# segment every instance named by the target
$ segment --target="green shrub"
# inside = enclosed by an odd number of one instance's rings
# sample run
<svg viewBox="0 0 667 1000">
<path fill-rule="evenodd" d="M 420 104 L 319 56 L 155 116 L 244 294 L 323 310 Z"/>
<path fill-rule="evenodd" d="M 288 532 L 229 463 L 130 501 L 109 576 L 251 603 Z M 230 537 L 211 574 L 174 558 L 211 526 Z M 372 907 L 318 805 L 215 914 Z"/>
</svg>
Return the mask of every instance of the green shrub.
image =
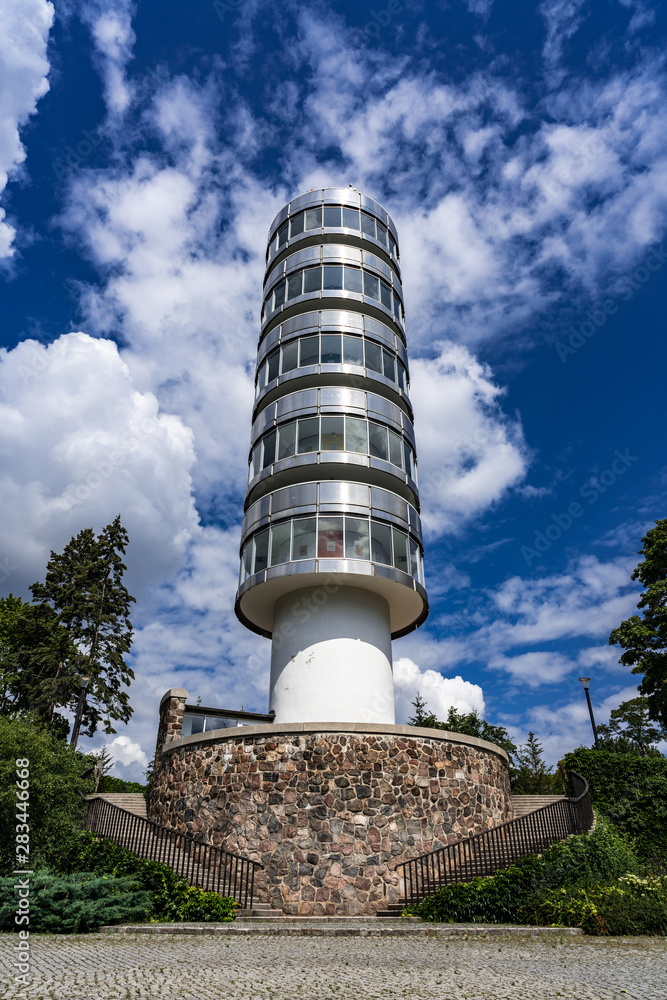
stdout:
<svg viewBox="0 0 667 1000">
<path fill-rule="evenodd" d="M 87 784 L 80 775 L 89 765 L 86 758 L 52 735 L 42 726 L 23 718 L 0 718 L 0 875 L 11 873 L 16 867 L 14 850 L 17 816 L 16 759 L 28 759 L 29 783 L 27 805 L 30 853 L 27 864 L 21 865 L 30 869 L 51 868 L 53 849 L 75 835 L 80 826 L 84 803 L 77 791 L 87 791 Z"/>
<path fill-rule="evenodd" d="M 667 879 L 628 875 L 619 879 L 614 885 L 588 888 L 562 888 L 558 890 L 548 890 L 543 899 L 526 908 L 524 915 L 527 923 L 561 926 L 582 927 L 587 934 L 632 935 L 654 934 L 664 936 L 667 932 Z"/>
<path fill-rule="evenodd" d="M 134 877 L 114 878 L 83 872 L 68 876 L 37 872 L 29 878 L 29 932 L 54 933 L 83 933 L 96 930 L 103 925 L 135 922 L 145 919 L 152 911 L 151 894 L 139 886 Z M 16 931 L 22 928 L 15 923 L 18 899 L 15 890 L 16 876 L 0 879 L 0 931 Z"/>
<path fill-rule="evenodd" d="M 234 920 L 236 904 L 233 899 L 192 886 L 166 865 L 142 858 L 108 840 L 97 840 L 89 831 L 82 831 L 75 840 L 71 841 L 59 854 L 56 860 L 58 871 L 69 873 L 84 870 L 115 877 L 132 876 L 137 883 L 152 894 L 152 921 L 184 922 L 196 921 L 221 922 Z"/>
<path fill-rule="evenodd" d="M 98 787 L 98 793 L 140 793 L 145 794 L 148 790 L 147 786 L 136 782 L 127 781 L 110 775 L 103 775 L 100 779 Z"/>
<path fill-rule="evenodd" d="M 603 750 L 580 748 L 564 756 L 564 766 L 582 774 L 589 783 L 593 805 L 597 813 L 606 817 L 627 836 L 633 839 L 640 857 L 658 870 L 667 871 L 667 758 L 657 753 L 650 753 L 644 756 L 634 753 L 619 753 Z"/>
<path fill-rule="evenodd" d="M 488 877 L 479 877 L 468 883 L 455 884 L 442 889 L 408 910 L 428 921 L 502 923 L 544 923 L 544 913 L 539 920 L 536 915 L 542 902 L 551 890 L 559 890 L 564 886 L 585 890 L 613 884 L 620 877 L 637 871 L 638 863 L 631 847 L 602 819 L 592 833 L 571 837 L 548 848 L 542 855 L 523 858 L 510 867 Z"/>
</svg>

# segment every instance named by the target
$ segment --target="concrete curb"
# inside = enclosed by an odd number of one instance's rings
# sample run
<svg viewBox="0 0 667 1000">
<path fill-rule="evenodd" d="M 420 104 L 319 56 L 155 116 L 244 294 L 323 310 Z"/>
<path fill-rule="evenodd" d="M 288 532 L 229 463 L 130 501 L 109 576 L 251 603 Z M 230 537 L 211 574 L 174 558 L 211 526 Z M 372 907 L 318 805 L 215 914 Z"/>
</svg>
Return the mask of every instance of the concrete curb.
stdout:
<svg viewBox="0 0 667 1000">
<path fill-rule="evenodd" d="M 581 928 L 470 924 L 436 924 L 410 920 L 366 921 L 327 917 L 321 918 L 302 918 L 265 921 L 255 919 L 246 923 L 191 923 L 105 926 L 100 928 L 101 933 L 113 935 L 200 935 L 249 937 L 254 935 L 328 937 L 411 937 L 466 938 L 503 937 L 579 936 L 583 933 Z"/>
</svg>

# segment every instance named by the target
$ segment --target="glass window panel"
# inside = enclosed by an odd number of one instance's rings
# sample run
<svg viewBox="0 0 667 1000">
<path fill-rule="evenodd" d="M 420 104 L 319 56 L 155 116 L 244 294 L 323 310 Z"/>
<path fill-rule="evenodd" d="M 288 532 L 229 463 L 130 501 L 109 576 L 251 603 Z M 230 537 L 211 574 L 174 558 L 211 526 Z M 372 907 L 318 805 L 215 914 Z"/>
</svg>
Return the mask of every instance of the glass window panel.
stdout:
<svg viewBox="0 0 667 1000">
<path fill-rule="evenodd" d="M 282 373 L 286 373 L 297 368 L 298 364 L 298 340 L 294 340 L 284 345 L 281 349 L 281 369 Z"/>
<path fill-rule="evenodd" d="M 388 430 L 389 446 L 389 459 L 390 463 L 402 469 L 403 467 L 403 441 L 400 435 L 390 429 Z"/>
<path fill-rule="evenodd" d="M 318 558 L 344 558 L 343 532 L 343 517 L 320 517 L 318 527 Z"/>
<path fill-rule="evenodd" d="M 396 382 L 396 374 L 395 359 L 394 355 L 385 349 L 383 349 L 383 369 L 385 377 L 386 377 L 392 381 Z"/>
<path fill-rule="evenodd" d="M 408 552 L 408 542 L 407 535 L 395 528 L 392 528 L 393 544 L 394 565 L 396 569 L 400 570 L 405 573 L 409 573 Z"/>
<path fill-rule="evenodd" d="M 268 554 L 269 529 L 268 528 L 258 532 L 254 539 L 254 574 L 266 570 Z"/>
<path fill-rule="evenodd" d="M 292 560 L 309 559 L 314 559 L 316 552 L 316 518 L 314 517 L 295 519 L 293 522 L 293 539 Z"/>
<path fill-rule="evenodd" d="M 304 272 L 304 294 L 310 292 L 319 291 L 322 286 L 322 270 L 320 266 L 308 268 Z"/>
<path fill-rule="evenodd" d="M 343 363 L 348 364 L 363 366 L 363 339 L 360 337 L 343 335 Z"/>
<path fill-rule="evenodd" d="M 324 227 L 332 227 L 341 228 L 341 207 L 337 206 L 325 206 L 323 211 L 324 213 Z"/>
<path fill-rule="evenodd" d="M 396 293 L 394 291 L 393 295 L 394 309 L 394 314 L 396 318 L 399 322 L 402 322 L 402 309 L 400 301 Z"/>
<path fill-rule="evenodd" d="M 412 450 L 408 443 L 405 441 L 403 442 L 404 454 L 404 468 L 407 473 L 414 479 L 412 464 Z"/>
<path fill-rule="evenodd" d="M 278 246 L 281 247 L 287 242 L 288 236 L 288 232 L 289 226 L 287 222 L 279 228 L 277 236 L 278 236 Z"/>
<path fill-rule="evenodd" d="M 321 429 L 322 451 L 344 451 L 344 420 L 343 416 L 329 417 L 322 416 L 321 421 Z"/>
<path fill-rule="evenodd" d="M 277 308 L 283 304 L 285 300 L 285 282 L 283 281 L 275 288 L 274 295 L 274 309 Z"/>
<path fill-rule="evenodd" d="M 279 372 L 279 366 L 280 360 L 279 349 L 276 349 L 270 353 L 267 359 L 267 382 L 270 382 L 278 376 Z"/>
<path fill-rule="evenodd" d="M 244 551 L 244 569 L 245 577 L 247 578 L 252 575 L 253 542 L 251 541 L 246 544 Z"/>
<path fill-rule="evenodd" d="M 362 292 L 362 273 L 361 269 L 352 267 L 344 266 L 344 286 L 346 290 L 361 294 Z"/>
<path fill-rule="evenodd" d="M 183 717 L 182 735 L 193 735 L 205 732 L 204 731 L 205 721 L 205 715 L 191 715 L 188 713 Z"/>
<path fill-rule="evenodd" d="M 371 274 L 364 272 L 364 295 L 374 299 L 379 300 L 379 279 Z"/>
<path fill-rule="evenodd" d="M 301 337 L 299 341 L 299 368 L 304 368 L 308 365 L 318 365 L 320 362 L 320 339 L 317 335 L 313 337 Z"/>
<path fill-rule="evenodd" d="M 376 236 L 375 218 L 363 212 L 361 214 L 361 229 L 364 234 L 374 237 Z"/>
<path fill-rule="evenodd" d="M 293 456 L 296 448 L 296 420 L 281 426 L 278 431 L 278 445 L 277 458 L 280 460 Z"/>
<path fill-rule="evenodd" d="M 345 517 L 345 558 L 363 559 L 368 560 L 370 556 L 369 533 L 369 523 L 367 519 L 352 517 Z"/>
<path fill-rule="evenodd" d="M 257 475 L 261 470 L 261 442 L 255 446 L 253 450 L 253 460 L 252 462 L 253 476 Z"/>
<path fill-rule="evenodd" d="M 355 209 L 343 207 L 343 227 L 352 229 L 359 230 L 360 226 L 359 217 L 359 211 Z"/>
<path fill-rule="evenodd" d="M 377 222 L 377 238 L 386 248 L 387 244 L 387 230 L 381 223 Z"/>
<path fill-rule="evenodd" d="M 275 566 L 289 561 L 290 557 L 291 525 L 291 521 L 272 526 L 271 531 L 270 565 Z"/>
<path fill-rule="evenodd" d="M 371 521 L 371 561 L 388 565 L 392 565 L 391 550 L 391 530 L 390 526 L 375 521 Z"/>
<path fill-rule="evenodd" d="M 409 542 L 410 568 L 410 573 L 415 579 L 419 579 L 419 548 L 416 542 L 410 537 Z"/>
<path fill-rule="evenodd" d="M 321 361 L 323 364 L 328 363 L 337 364 L 341 364 L 341 336 L 338 334 L 334 335 L 330 334 L 323 334 L 321 338 Z"/>
<path fill-rule="evenodd" d="M 392 303 L 391 290 L 388 285 L 384 282 L 380 280 L 380 299 L 382 303 L 387 309 L 391 311 L 392 307 Z"/>
<path fill-rule="evenodd" d="M 294 298 L 302 294 L 303 271 L 290 276 L 287 283 L 287 300 Z"/>
<path fill-rule="evenodd" d="M 397 249 L 396 244 L 390 232 L 388 235 L 390 249 L 390 253 L 397 259 Z"/>
<path fill-rule="evenodd" d="M 305 227 L 306 231 L 322 227 L 322 212 L 321 207 L 313 209 L 310 209 L 305 212 Z"/>
<path fill-rule="evenodd" d="M 291 238 L 304 232 L 304 212 L 298 214 L 291 219 Z"/>
<path fill-rule="evenodd" d="M 369 425 L 369 451 L 371 456 L 387 461 L 388 456 L 387 441 L 387 428 L 370 420 Z"/>
<path fill-rule="evenodd" d="M 348 416 L 345 419 L 345 427 L 346 437 L 345 450 L 349 452 L 364 454 L 368 454 L 368 432 L 367 421 L 363 419 Z"/>
<path fill-rule="evenodd" d="M 343 266 L 332 266 L 330 265 L 323 268 L 324 273 L 323 278 L 323 288 L 331 290 L 343 289 Z"/>
<path fill-rule="evenodd" d="M 263 439 L 263 451 L 262 468 L 265 469 L 274 462 L 275 457 L 276 433 L 275 430 L 268 433 Z"/>
<path fill-rule="evenodd" d="M 377 345 L 366 340 L 365 349 L 365 353 L 366 367 L 371 370 L 382 374 L 382 349 Z"/>
<path fill-rule="evenodd" d="M 298 441 L 297 452 L 300 454 L 317 452 L 319 445 L 319 417 L 312 418 L 300 419 L 298 422 Z"/>
<path fill-rule="evenodd" d="M 405 368 L 402 363 L 398 360 L 398 372 L 399 384 L 401 388 L 404 392 L 407 392 L 407 376 Z"/>
<path fill-rule="evenodd" d="M 267 365 L 265 361 L 260 369 L 258 377 L 258 386 L 260 390 L 264 388 L 266 384 Z"/>
</svg>

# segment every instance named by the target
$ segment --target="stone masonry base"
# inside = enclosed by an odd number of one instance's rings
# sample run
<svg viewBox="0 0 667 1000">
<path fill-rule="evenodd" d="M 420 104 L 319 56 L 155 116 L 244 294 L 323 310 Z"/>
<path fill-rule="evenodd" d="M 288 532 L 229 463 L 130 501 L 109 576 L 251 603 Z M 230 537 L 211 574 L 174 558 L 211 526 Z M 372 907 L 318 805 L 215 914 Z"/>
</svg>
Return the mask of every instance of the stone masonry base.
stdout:
<svg viewBox="0 0 667 1000">
<path fill-rule="evenodd" d="M 264 867 L 255 898 L 292 915 L 370 915 L 400 898 L 398 863 L 512 818 L 507 760 L 502 750 L 489 743 L 460 735 L 411 727 L 350 724 L 295 724 L 276 727 L 265 725 L 216 731 L 166 742 L 157 762 L 149 800 L 149 816 L 173 829 L 191 833 L 206 842 L 261 862 Z"/>
</svg>

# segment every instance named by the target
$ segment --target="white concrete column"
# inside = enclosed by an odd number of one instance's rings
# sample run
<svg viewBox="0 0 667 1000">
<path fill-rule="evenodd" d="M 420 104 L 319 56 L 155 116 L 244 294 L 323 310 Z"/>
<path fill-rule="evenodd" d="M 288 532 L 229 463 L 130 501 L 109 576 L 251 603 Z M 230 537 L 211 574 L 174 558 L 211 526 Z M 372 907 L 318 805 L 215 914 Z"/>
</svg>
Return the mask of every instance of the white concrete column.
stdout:
<svg viewBox="0 0 667 1000">
<path fill-rule="evenodd" d="M 310 722 L 348 722 L 390 724 L 395 723 L 389 605 L 386 600 L 373 592 L 350 587 L 330 587 L 322 586 L 291 592 L 277 600 L 274 611 L 269 708 L 276 711 L 275 723 Z"/>
</svg>

